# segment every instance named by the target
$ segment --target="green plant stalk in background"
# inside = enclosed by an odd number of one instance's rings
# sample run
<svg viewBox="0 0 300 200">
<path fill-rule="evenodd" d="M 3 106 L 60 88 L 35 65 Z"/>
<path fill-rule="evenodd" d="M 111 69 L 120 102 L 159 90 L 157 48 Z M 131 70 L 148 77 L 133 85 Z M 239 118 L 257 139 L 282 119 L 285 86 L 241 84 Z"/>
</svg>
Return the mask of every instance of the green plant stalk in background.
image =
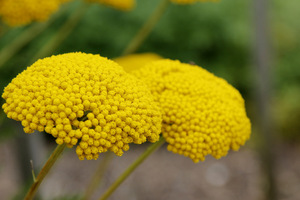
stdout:
<svg viewBox="0 0 300 200">
<path fill-rule="evenodd" d="M 0 54 L 0 68 L 10 59 L 17 53 L 19 52 L 19 50 L 29 43 L 41 33 L 48 28 L 51 23 L 53 22 L 63 14 L 64 14 L 67 9 L 67 6 L 64 6 L 60 11 L 48 20 L 47 21 L 42 23 L 40 22 L 34 24 L 29 27 L 25 30 L 14 40 L 8 44 L 8 45 L 1 49 Z"/>
<path fill-rule="evenodd" d="M 151 32 L 161 17 L 165 12 L 170 3 L 170 0 L 162 0 L 156 9 L 149 18 L 144 24 L 143 26 L 135 36 L 130 42 L 126 49 L 123 51 L 122 55 L 126 55 L 134 53 L 142 44 Z"/>
<path fill-rule="evenodd" d="M 90 199 L 92 195 L 96 189 L 100 184 L 103 176 L 109 164 L 113 157 L 113 154 L 110 152 L 106 152 L 103 159 L 100 163 L 98 167 L 93 175 L 89 184 L 82 199 L 82 200 L 86 200 Z"/>
<path fill-rule="evenodd" d="M 122 175 L 118 177 L 118 178 L 108 189 L 99 199 L 100 200 L 106 200 L 119 186 L 139 165 L 150 155 L 156 150 L 160 147 L 166 142 L 162 136 L 159 141 L 155 143 L 148 147 L 148 149 L 136 160 L 124 171 Z"/>
<path fill-rule="evenodd" d="M 40 23 L 36 23 L 32 25 L 21 33 L 21 35 L 16 38 L 16 39 L 9 43 L 9 45 L 4 47 L 0 52 L 0 68 L 3 67 L 6 62 L 15 55 L 18 51 L 32 40 L 38 35 L 46 29 L 50 23 L 50 21 L 46 21 L 48 22 Z"/>
<path fill-rule="evenodd" d="M 72 13 L 72 14 L 49 41 L 45 44 L 43 46 L 38 52 L 31 60 L 29 64 L 35 63 L 34 62 L 39 59 L 46 57 L 52 54 L 59 46 L 70 34 L 76 26 L 89 7 L 90 4 L 83 2 L 82 3 L 82 4 L 78 6 L 77 10 Z"/>
<path fill-rule="evenodd" d="M 65 144 L 61 144 L 63 145 L 58 145 L 52 153 L 51 155 L 45 164 L 36 178 L 34 182 L 31 186 L 29 190 L 24 199 L 25 200 L 32 200 L 36 193 L 45 176 L 46 176 L 54 164 L 62 153 L 66 146 Z"/>
</svg>

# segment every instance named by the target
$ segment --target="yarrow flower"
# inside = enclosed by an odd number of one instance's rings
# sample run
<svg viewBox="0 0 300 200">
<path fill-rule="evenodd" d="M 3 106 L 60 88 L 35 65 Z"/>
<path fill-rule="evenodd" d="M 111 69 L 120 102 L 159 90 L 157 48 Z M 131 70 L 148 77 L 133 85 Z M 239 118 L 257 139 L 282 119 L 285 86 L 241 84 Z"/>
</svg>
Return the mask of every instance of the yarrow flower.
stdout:
<svg viewBox="0 0 300 200">
<path fill-rule="evenodd" d="M 25 25 L 35 21 L 41 22 L 47 20 L 51 14 L 58 10 L 61 4 L 70 0 L 51 0 L 47 1 L 33 0 L 0 0 L 0 16 L 4 22 L 11 26 L 14 26 Z"/>
<path fill-rule="evenodd" d="M 158 141 L 161 130 L 161 113 L 150 92 L 145 85 L 133 76 L 127 73 L 116 63 L 106 58 L 96 55 L 81 53 L 68 53 L 39 60 L 22 72 L 5 88 L 2 97 L 7 101 L 2 106 L 8 117 L 21 122 L 26 133 L 31 133 L 35 130 L 47 132 L 56 138 L 56 143 L 61 144 L 65 143 L 69 147 L 77 145 L 76 152 L 81 161 L 85 158 L 89 160 L 98 158 L 98 154 L 109 150 L 120 156 L 129 149 L 129 143 L 141 144 L 147 141 L 154 142 Z"/>
<path fill-rule="evenodd" d="M 114 61 L 121 65 L 125 70 L 126 72 L 130 72 L 139 68 L 143 66 L 152 61 L 153 61 L 161 59 L 163 58 L 157 54 L 153 53 L 140 53 L 136 54 L 132 54 L 120 57 L 114 59 Z"/>
<path fill-rule="evenodd" d="M 113 7 L 114 8 L 126 11 L 133 9 L 133 7 L 134 7 L 136 3 L 135 0 L 85 0 L 89 2 L 94 2 L 102 4 Z"/>
<path fill-rule="evenodd" d="M 217 2 L 221 0 L 171 0 L 171 2 L 179 4 L 190 4 L 198 2 Z"/>
<path fill-rule="evenodd" d="M 224 80 L 215 76 L 201 67 L 170 60 L 164 58 L 163 60 L 155 61 L 138 70 L 131 72 L 137 77 L 144 81 L 150 88 L 155 99 L 159 104 L 162 110 L 163 119 L 162 134 L 168 144 L 168 150 L 191 158 L 194 162 L 203 161 L 206 155 L 210 154 L 217 159 L 225 156 L 230 149 L 237 150 L 250 137 L 251 125 L 246 113 L 243 99 L 239 92 Z"/>
</svg>

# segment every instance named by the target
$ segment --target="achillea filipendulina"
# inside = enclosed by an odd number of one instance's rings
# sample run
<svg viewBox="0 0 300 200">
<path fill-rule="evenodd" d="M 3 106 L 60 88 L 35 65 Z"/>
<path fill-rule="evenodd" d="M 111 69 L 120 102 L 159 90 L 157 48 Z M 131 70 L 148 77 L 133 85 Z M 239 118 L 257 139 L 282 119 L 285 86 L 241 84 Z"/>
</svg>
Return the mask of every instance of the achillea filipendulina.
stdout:
<svg viewBox="0 0 300 200">
<path fill-rule="evenodd" d="M 210 154 L 217 159 L 226 155 L 229 149 L 238 150 L 241 145 L 244 145 L 245 141 L 250 138 L 251 125 L 246 113 L 243 99 L 239 92 L 224 80 L 215 76 L 201 67 L 165 59 L 163 60 L 155 61 L 138 70 L 131 72 L 137 77 L 144 81 L 150 88 L 155 99 L 160 105 L 162 110 L 163 120 L 162 134 L 168 144 L 168 150 L 191 158 L 194 162 L 203 161 L 206 155 Z"/>
<path fill-rule="evenodd" d="M 94 2 L 109 6 L 110 6 L 117 9 L 127 11 L 133 9 L 136 3 L 135 0 L 85 0 L 89 2 Z"/>
<path fill-rule="evenodd" d="M 156 142 L 159 138 L 161 131 L 161 113 L 150 92 L 144 84 L 131 75 L 126 73 L 118 64 L 106 58 L 96 55 L 81 53 L 69 53 L 39 60 L 20 74 L 5 88 L 2 97 L 7 101 L 2 106 L 8 117 L 21 122 L 26 133 L 30 133 L 35 130 L 47 132 L 56 138 L 56 143 L 61 144 L 66 143 L 70 148 L 78 143 L 76 152 L 81 160 L 85 158 L 89 159 L 98 159 L 98 154 L 109 150 L 120 156 L 129 149 L 129 143 L 141 144 L 147 141 Z"/>
<path fill-rule="evenodd" d="M 178 4 L 190 4 L 198 2 L 218 2 L 221 0 L 171 0 L 171 2 Z"/>
<path fill-rule="evenodd" d="M 58 10 L 61 4 L 70 0 L 51 0 L 47 1 L 33 0 L 0 0 L 0 16 L 2 20 L 6 23 L 11 26 L 14 26 L 25 25 L 35 21 L 42 22 L 40 21 L 45 21 L 49 18 L 51 14 Z"/>
<path fill-rule="evenodd" d="M 125 71 L 130 72 L 139 68 L 149 63 L 149 62 L 161 59 L 163 58 L 157 54 L 153 53 L 139 53 L 137 54 L 132 54 L 120 57 L 114 59 L 114 61 L 121 65 L 125 70 Z"/>
</svg>

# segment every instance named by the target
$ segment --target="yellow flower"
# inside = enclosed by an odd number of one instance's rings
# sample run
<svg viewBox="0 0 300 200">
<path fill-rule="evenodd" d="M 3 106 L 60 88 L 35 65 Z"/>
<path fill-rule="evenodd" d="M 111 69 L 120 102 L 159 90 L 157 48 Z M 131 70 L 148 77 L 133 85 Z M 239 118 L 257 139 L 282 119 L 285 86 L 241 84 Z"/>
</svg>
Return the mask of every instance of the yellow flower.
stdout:
<svg viewBox="0 0 300 200">
<path fill-rule="evenodd" d="M 134 1 L 136 0 L 86 0 L 86 1 L 99 3 L 102 4 L 113 7 L 114 8 L 127 11 L 133 9 L 133 6 L 134 8 L 136 2 Z"/>
<path fill-rule="evenodd" d="M 61 144 L 65 143 L 70 147 L 77 144 L 76 152 L 81 160 L 85 158 L 89 159 L 97 159 L 99 153 L 105 152 L 109 150 L 120 156 L 129 149 L 129 143 L 141 144 L 147 141 L 156 142 L 159 138 L 161 131 L 161 113 L 150 92 L 145 85 L 144 85 L 132 75 L 128 74 L 116 63 L 106 58 L 96 55 L 81 53 L 69 53 L 61 55 L 49 57 L 38 61 L 21 73 L 5 88 L 2 97 L 7 101 L 2 106 L 8 117 L 21 122 L 26 133 L 31 133 L 33 130 L 44 131 L 56 138 L 56 143 Z"/>
<path fill-rule="evenodd" d="M 4 22 L 11 26 L 15 26 L 28 24 L 34 21 L 46 21 L 52 13 L 54 13 L 60 6 L 60 5 L 69 0 L 51 0 L 47 1 L 33 0 L 0 0 L 0 16 Z"/>
<path fill-rule="evenodd" d="M 130 72 L 139 68 L 143 66 L 152 61 L 162 59 L 162 57 L 154 53 L 141 53 L 137 54 L 132 54 L 120 57 L 114 59 L 114 61 L 121 65 L 123 68 L 124 66 L 125 71 Z"/>
<path fill-rule="evenodd" d="M 168 144 L 168 150 L 191 158 L 194 162 L 203 161 L 206 155 L 210 154 L 217 159 L 226 155 L 229 149 L 238 150 L 241 145 L 244 145 L 245 141 L 250 137 L 251 125 L 246 113 L 243 99 L 239 92 L 224 80 L 215 76 L 204 69 L 194 65 L 180 63 L 179 61 L 174 61 L 166 59 L 152 62 L 144 67 L 132 72 L 134 75 L 142 80 L 149 86 L 154 97 L 161 107 L 163 118 L 162 134 Z"/>
<path fill-rule="evenodd" d="M 179 4 L 190 4 L 198 2 L 217 2 L 220 0 L 171 0 L 171 2 Z"/>
</svg>

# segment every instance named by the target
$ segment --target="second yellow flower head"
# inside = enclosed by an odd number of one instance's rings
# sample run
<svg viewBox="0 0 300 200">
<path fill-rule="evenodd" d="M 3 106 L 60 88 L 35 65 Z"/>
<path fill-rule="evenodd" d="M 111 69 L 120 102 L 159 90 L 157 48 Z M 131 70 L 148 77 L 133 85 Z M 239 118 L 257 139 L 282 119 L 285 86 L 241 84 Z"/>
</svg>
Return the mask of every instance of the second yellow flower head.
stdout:
<svg viewBox="0 0 300 200">
<path fill-rule="evenodd" d="M 205 156 L 209 154 L 216 158 L 224 157 L 230 149 L 237 150 L 250 137 L 251 129 L 251 124 L 246 114 L 244 101 L 240 93 L 223 79 L 217 77 L 200 67 L 171 60 L 166 59 L 152 62 L 138 70 L 131 72 L 137 77 L 147 83 L 152 93 L 162 109 L 163 121 L 162 134 L 168 144 L 168 150 L 189 157 L 195 162 L 205 159 Z"/>
</svg>

